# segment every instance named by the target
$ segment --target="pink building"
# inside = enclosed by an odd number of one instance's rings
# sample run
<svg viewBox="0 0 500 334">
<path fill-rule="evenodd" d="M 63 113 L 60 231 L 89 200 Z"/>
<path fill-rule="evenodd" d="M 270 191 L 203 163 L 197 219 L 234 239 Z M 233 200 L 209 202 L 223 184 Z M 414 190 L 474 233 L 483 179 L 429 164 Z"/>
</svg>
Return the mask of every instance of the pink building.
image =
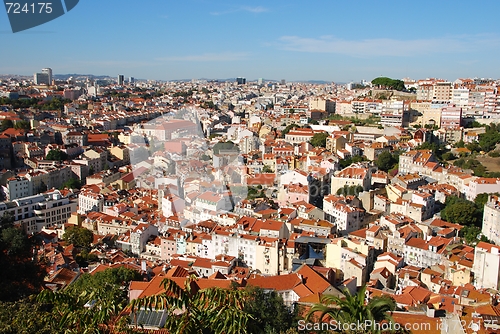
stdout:
<svg viewBox="0 0 500 334">
<path fill-rule="evenodd" d="M 462 120 L 462 108 L 458 107 L 454 105 L 449 105 L 446 107 L 442 108 L 441 117 L 441 128 L 448 129 L 456 129 L 460 128 Z"/>
<path fill-rule="evenodd" d="M 278 195 L 278 202 L 280 206 L 289 205 L 290 203 L 294 203 L 302 201 L 309 202 L 309 193 L 308 184 L 304 185 L 300 183 L 291 183 L 287 185 L 283 185 L 283 188 Z"/>
</svg>

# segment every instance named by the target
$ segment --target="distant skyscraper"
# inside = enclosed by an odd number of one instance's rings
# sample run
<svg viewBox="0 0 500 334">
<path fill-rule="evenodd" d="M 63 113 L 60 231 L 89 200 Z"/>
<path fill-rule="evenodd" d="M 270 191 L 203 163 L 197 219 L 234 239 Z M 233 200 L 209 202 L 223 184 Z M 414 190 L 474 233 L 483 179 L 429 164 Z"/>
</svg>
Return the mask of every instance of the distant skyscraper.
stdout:
<svg viewBox="0 0 500 334">
<path fill-rule="evenodd" d="M 236 80 L 238 85 L 242 84 L 246 84 L 246 78 L 242 77 L 238 77 Z"/>
<path fill-rule="evenodd" d="M 47 74 L 48 78 L 48 84 L 51 85 L 52 83 L 52 69 L 50 68 L 44 68 L 43 70 L 42 68 L 42 73 L 43 73 Z"/>
<path fill-rule="evenodd" d="M 285 79 L 281 79 L 281 85 L 285 85 L 286 84 L 286 80 Z"/>
<path fill-rule="evenodd" d="M 35 73 L 34 76 L 34 83 L 37 85 L 51 85 L 52 81 L 52 69 L 50 68 L 44 68 L 41 73 Z"/>
<path fill-rule="evenodd" d="M 118 85 L 123 85 L 124 81 L 124 75 L 120 75 L 122 74 L 118 75 L 117 79 L 118 83 Z"/>
<path fill-rule="evenodd" d="M 132 84 L 136 81 L 135 80 L 134 77 L 129 77 L 129 83 Z"/>
<path fill-rule="evenodd" d="M 258 81 L 258 85 L 262 85 L 263 83 L 263 78 L 259 78 Z"/>
</svg>

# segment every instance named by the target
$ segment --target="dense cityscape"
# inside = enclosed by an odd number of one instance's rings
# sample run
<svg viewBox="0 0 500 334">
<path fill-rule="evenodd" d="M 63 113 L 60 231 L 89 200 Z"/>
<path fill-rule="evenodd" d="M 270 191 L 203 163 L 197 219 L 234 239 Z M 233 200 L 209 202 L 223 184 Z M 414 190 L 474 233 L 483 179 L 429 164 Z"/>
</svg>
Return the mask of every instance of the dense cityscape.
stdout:
<svg viewBox="0 0 500 334">
<path fill-rule="evenodd" d="M 345 83 L 320 83 L 238 78 L 222 80 L 150 81 L 127 77 L 61 76 L 48 67 L 30 77 L 9 75 L 0 76 L 0 168 L 1 262 L 8 269 L 2 275 L 0 319 L 5 333 L 109 332 L 192 333 L 204 330 L 214 333 L 376 332 L 373 324 L 402 333 L 497 333 L 500 317 L 500 168 L 500 81 L 482 78 L 436 79 L 395 79 L 379 77 L 369 81 Z M 372 310 L 364 316 L 349 314 L 343 306 Z"/>
</svg>

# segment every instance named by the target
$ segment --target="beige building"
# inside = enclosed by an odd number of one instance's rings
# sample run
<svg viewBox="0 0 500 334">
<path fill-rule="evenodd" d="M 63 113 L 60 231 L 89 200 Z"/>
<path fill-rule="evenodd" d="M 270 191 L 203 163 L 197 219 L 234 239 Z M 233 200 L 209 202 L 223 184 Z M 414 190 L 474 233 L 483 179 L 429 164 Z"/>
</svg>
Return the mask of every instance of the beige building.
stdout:
<svg viewBox="0 0 500 334">
<path fill-rule="evenodd" d="M 428 105 L 430 106 L 422 111 L 421 124 L 424 128 L 426 125 L 431 126 L 436 126 L 440 128 L 441 126 L 441 119 L 442 109 L 440 106 L 439 108 L 431 107 L 431 105 Z"/>
<path fill-rule="evenodd" d="M 437 82 L 434 84 L 433 91 L 433 101 L 449 103 L 452 99 L 452 95 L 453 87 L 451 82 Z"/>
<path fill-rule="evenodd" d="M 336 194 L 338 189 L 342 188 L 345 186 L 362 186 L 364 191 L 370 189 L 371 183 L 371 174 L 369 168 L 359 167 L 348 167 L 337 173 L 331 179 L 331 194 Z"/>
<path fill-rule="evenodd" d="M 335 113 L 336 105 L 335 101 L 333 101 L 320 97 L 312 97 L 309 102 L 309 110 L 319 110 L 327 112 L 328 114 L 332 114 Z"/>
<path fill-rule="evenodd" d="M 361 241 L 348 239 L 349 238 L 338 238 L 331 241 L 331 243 L 326 245 L 326 261 L 325 266 L 327 267 L 336 269 L 337 273 L 336 277 L 344 277 L 341 279 L 347 279 L 355 276 L 357 280 L 357 286 L 361 286 L 367 281 L 368 277 L 367 274 L 372 270 L 374 259 L 374 248 Z"/>
<path fill-rule="evenodd" d="M 113 146 L 109 151 L 111 154 L 124 162 L 124 164 L 129 164 L 130 162 L 130 156 L 128 148 L 124 146 Z"/>
<path fill-rule="evenodd" d="M 84 152 L 84 156 L 90 159 L 97 159 L 97 163 L 93 172 L 96 173 L 102 171 L 105 167 L 107 163 L 108 151 L 104 149 L 99 148 L 95 148 L 93 149 L 89 149 Z"/>
</svg>

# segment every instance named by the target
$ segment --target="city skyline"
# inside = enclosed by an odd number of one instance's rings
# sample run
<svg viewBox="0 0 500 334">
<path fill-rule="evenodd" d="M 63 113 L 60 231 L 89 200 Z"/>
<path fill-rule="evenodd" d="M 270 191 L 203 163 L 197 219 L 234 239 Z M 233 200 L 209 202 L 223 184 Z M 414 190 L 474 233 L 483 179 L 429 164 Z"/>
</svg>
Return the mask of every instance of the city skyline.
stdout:
<svg viewBox="0 0 500 334">
<path fill-rule="evenodd" d="M 6 12 L 0 26 L 5 53 L 0 54 L 0 73 L 30 75 L 42 68 L 53 68 L 55 74 L 74 73 L 90 73 L 115 77 L 119 74 L 143 79 L 172 80 L 205 78 L 214 79 L 245 77 L 251 80 L 262 78 L 291 81 L 318 80 L 341 82 L 368 80 L 381 76 L 417 79 L 435 77 L 451 80 L 463 77 L 500 78 L 500 72 L 492 67 L 494 54 L 500 49 L 500 36 L 495 28 L 495 14 L 500 6 L 497 2 L 488 1 L 472 8 L 463 1 L 454 2 L 452 7 L 424 0 L 415 5 L 392 1 L 383 3 L 339 3 L 319 2 L 305 5 L 297 1 L 253 2 L 235 4 L 227 1 L 198 1 L 179 3 L 159 3 L 151 1 L 121 1 L 118 9 L 113 3 L 90 1 L 83 2 L 71 12 L 40 27 L 14 34 L 9 30 Z"/>
</svg>

